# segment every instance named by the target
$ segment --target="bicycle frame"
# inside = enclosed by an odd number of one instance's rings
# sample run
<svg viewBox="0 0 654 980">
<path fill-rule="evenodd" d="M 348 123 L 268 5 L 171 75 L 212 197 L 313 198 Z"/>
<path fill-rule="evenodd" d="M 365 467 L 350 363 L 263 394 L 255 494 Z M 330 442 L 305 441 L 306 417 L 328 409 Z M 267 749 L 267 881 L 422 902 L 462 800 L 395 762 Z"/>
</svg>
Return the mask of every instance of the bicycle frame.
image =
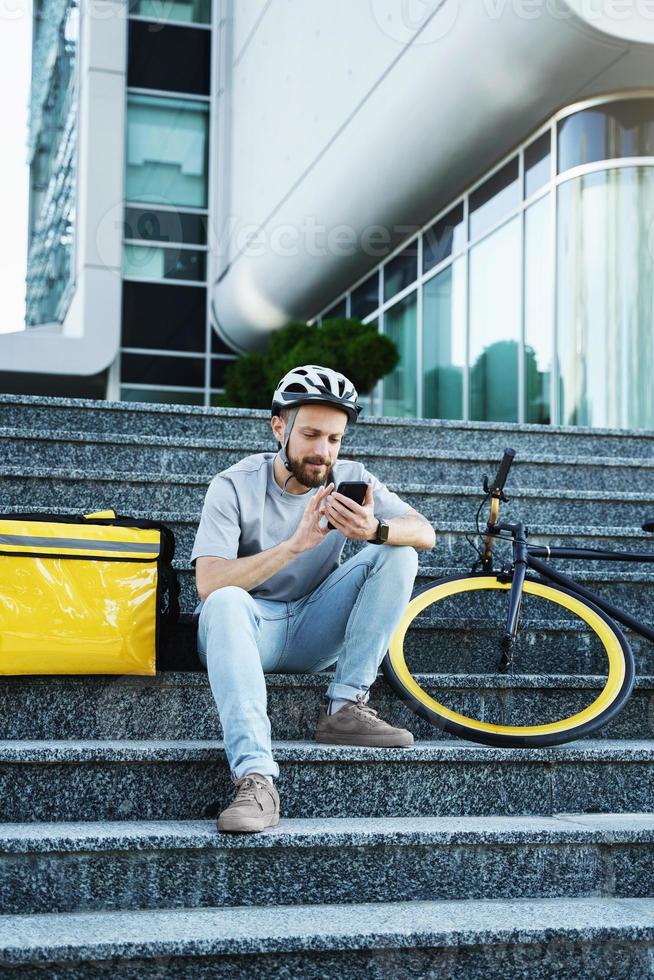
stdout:
<svg viewBox="0 0 654 980">
<path fill-rule="evenodd" d="M 523 524 L 496 524 L 487 528 L 487 535 L 498 540 L 513 540 L 513 566 L 511 571 L 500 572 L 496 574 L 510 576 L 511 588 L 504 645 L 506 662 L 510 662 L 508 651 L 517 634 L 523 583 L 528 569 L 535 571 L 545 580 L 563 586 L 573 593 L 591 602 L 613 619 L 654 643 L 654 630 L 561 572 L 550 567 L 547 562 L 554 558 L 582 559 L 591 557 L 599 561 L 654 563 L 654 554 L 631 552 L 614 552 L 601 549 L 554 547 L 527 544 L 527 532 Z M 484 563 L 486 572 L 492 571 L 492 558 L 489 567 Z M 511 536 L 501 535 L 502 531 L 509 532 Z"/>
</svg>

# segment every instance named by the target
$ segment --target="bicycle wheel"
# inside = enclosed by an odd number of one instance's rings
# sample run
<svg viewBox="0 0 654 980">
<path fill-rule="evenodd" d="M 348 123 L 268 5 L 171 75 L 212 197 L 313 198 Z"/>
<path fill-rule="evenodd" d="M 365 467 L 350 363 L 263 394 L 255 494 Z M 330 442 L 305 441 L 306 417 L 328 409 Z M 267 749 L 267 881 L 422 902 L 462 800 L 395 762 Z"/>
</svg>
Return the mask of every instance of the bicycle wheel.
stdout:
<svg viewBox="0 0 654 980">
<path fill-rule="evenodd" d="M 529 674 L 513 675 L 486 672 L 481 678 L 488 688 L 496 687 L 501 696 L 493 718 L 482 708 L 475 717 L 461 691 L 457 694 L 464 706 L 448 705 L 432 697 L 416 678 L 405 659 L 405 642 L 409 628 L 426 611 L 430 622 L 450 636 L 450 648 L 458 643 L 447 631 L 447 623 L 456 623 L 461 632 L 460 648 L 473 633 L 461 615 L 474 616 L 476 608 L 482 607 L 479 621 L 486 633 L 474 641 L 499 662 L 510 584 L 491 574 L 463 575 L 438 580 L 414 592 L 382 663 L 382 671 L 392 688 L 413 711 L 437 727 L 463 738 L 494 746 L 517 747 L 543 747 L 563 743 L 595 732 L 618 714 L 630 696 L 634 681 L 634 662 L 631 650 L 622 632 L 597 606 L 561 587 L 547 584 L 529 575 L 524 584 L 519 635 L 529 633 L 529 603 L 549 630 L 553 621 L 560 624 L 557 651 L 570 642 L 571 630 L 584 630 L 582 647 L 588 650 L 591 637 L 597 648 L 597 656 L 605 662 L 606 676 L 599 677 L 600 693 L 591 703 L 565 717 L 560 717 L 561 705 L 556 696 L 544 700 L 552 717 L 541 720 L 525 707 L 524 690 L 537 687 L 532 675 L 543 675 L 542 652 L 532 634 L 529 653 L 538 669 Z M 598 687 L 596 666 L 592 678 L 577 678 L 577 686 Z M 506 711 L 513 690 L 523 685 L 512 711 Z M 460 675 L 463 687 L 478 679 Z M 448 615 L 443 608 L 453 599 L 455 608 Z M 478 649 L 471 658 L 477 667 L 481 659 Z M 555 677 L 550 680 L 555 684 L 565 677 Z M 449 692 L 439 688 L 439 698 Z M 420 630 L 411 633 L 417 639 Z"/>
</svg>

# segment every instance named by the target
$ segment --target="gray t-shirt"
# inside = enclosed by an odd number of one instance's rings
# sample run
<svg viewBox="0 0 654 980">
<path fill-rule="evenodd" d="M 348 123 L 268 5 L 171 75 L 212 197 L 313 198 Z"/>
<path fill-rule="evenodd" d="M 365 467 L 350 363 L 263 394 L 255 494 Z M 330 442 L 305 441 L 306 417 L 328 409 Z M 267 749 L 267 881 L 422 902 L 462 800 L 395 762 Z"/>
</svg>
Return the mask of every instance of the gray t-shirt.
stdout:
<svg viewBox="0 0 654 980">
<path fill-rule="evenodd" d="M 271 451 L 246 457 L 214 477 L 208 488 L 191 556 L 191 562 L 202 556 L 219 557 L 230 559 L 251 556 L 273 547 L 290 538 L 296 529 L 308 504 L 319 488 L 314 488 L 303 494 L 283 493 L 274 476 L 273 467 L 276 454 Z M 340 557 L 347 538 L 339 531 L 333 528 L 317 546 L 300 554 L 277 573 L 251 590 L 253 596 L 291 602 L 311 592 L 340 564 Z M 333 467 L 331 480 L 337 488 L 341 481 L 360 481 L 372 483 L 375 517 L 387 519 L 405 514 L 411 507 L 364 468 L 362 463 L 346 460 L 337 460 Z"/>
</svg>

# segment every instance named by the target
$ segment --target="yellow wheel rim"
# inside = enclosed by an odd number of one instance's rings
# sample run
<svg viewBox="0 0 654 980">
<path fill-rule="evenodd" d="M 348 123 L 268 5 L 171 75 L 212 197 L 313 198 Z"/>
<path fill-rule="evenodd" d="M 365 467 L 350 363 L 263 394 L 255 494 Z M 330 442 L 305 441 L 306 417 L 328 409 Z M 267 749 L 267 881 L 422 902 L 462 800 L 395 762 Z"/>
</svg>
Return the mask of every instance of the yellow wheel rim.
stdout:
<svg viewBox="0 0 654 980">
<path fill-rule="evenodd" d="M 409 604 L 389 644 L 389 660 L 397 677 L 405 689 L 420 703 L 442 718 L 465 727 L 490 734 L 515 736 L 528 735 L 533 736 L 554 734 L 578 727 L 598 717 L 616 700 L 625 679 L 625 661 L 621 645 L 617 636 L 603 618 L 581 600 L 542 583 L 524 580 L 523 592 L 544 598 L 568 610 L 585 622 L 601 641 L 608 660 L 609 670 L 606 684 L 597 698 L 581 711 L 555 722 L 528 726 L 513 726 L 488 723 L 461 714 L 445 706 L 433 698 L 418 685 L 407 666 L 404 655 L 404 639 L 411 622 L 427 607 L 450 596 L 471 591 L 495 589 L 508 590 L 511 583 L 499 582 L 495 576 L 479 576 L 452 580 L 438 584 L 416 596 Z"/>
</svg>

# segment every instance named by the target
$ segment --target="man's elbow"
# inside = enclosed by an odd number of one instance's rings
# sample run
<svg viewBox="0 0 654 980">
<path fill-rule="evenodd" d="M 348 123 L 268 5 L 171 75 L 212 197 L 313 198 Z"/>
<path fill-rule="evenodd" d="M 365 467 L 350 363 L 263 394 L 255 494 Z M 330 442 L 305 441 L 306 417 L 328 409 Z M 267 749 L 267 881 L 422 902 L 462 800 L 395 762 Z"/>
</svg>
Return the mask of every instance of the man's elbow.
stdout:
<svg viewBox="0 0 654 980">
<path fill-rule="evenodd" d="M 196 590 L 201 601 L 203 602 L 215 591 L 224 583 L 216 581 L 217 577 L 216 573 L 218 564 L 222 564 L 226 560 L 221 558 L 213 559 L 207 559 L 201 558 L 196 561 L 195 570 L 195 580 Z"/>
<path fill-rule="evenodd" d="M 420 543 L 417 547 L 418 550 L 430 550 L 434 548 L 436 544 L 436 534 L 434 528 L 425 520 L 423 531 L 424 532 Z"/>
</svg>

